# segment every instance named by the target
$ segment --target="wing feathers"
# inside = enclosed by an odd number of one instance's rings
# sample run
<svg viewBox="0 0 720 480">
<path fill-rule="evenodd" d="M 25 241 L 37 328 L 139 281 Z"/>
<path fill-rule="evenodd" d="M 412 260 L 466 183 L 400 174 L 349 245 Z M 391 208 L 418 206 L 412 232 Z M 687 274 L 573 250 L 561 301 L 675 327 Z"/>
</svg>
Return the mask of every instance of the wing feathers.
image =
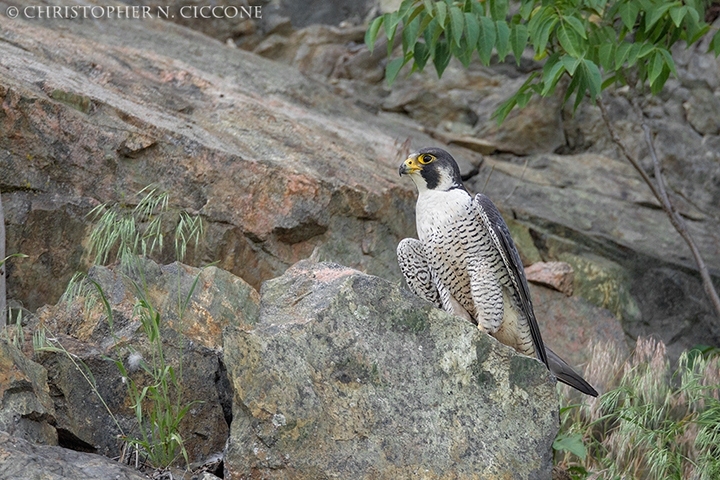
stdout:
<svg viewBox="0 0 720 480">
<path fill-rule="evenodd" d="M 490 233 L 494 244 L 500 253 L 517 296 L 522 312 L 527 320 L 537 357 L 548 366 L 548 360 L 530 298 L 529 289 L 520 257 L 511 237 L 507 227 L 500 213 L 490 199 L 482 194 L 476 194 L 474 201 L 478 211 L 478 215 Z"/>
</svg>

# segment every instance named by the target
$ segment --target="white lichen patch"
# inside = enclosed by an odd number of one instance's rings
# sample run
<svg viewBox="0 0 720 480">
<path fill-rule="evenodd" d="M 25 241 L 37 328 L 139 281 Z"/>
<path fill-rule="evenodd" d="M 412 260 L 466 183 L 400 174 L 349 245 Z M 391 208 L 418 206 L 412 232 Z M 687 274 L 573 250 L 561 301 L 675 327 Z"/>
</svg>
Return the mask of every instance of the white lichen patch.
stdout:
<svg viewBox="0 0 720 480">
<path fill-rule="evenodd" d="M 276 429 L 287 424 L 286 419 L 284 415 L 280 413 L 277 413 L 273 415 L 272 419 L 272 423 Z"/>
<path fill-rule="evenodd" d="M 474 335 L 470 334 L 464 334 L 455 339 L 453 343 L 448 345 L 450 348 L 444 352 L 440 364 L 441 369 L 450 376 L 453 382 L 464 386 L 469 384 L 472 380 L 472 365 L 477 361 L 477 355 L 474 342 L 473 341 Z"/>
</svg>

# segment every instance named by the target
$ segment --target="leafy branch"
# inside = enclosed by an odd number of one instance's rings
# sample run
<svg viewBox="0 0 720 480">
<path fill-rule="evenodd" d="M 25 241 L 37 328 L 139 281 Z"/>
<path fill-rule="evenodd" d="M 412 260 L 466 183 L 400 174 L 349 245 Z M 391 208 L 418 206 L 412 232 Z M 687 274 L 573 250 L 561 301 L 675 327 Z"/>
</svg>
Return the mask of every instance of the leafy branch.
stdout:
<svg viewBox="0 0 720 480">
<path fill-rule="evenodd" d="M 536 60 L 546 61 L 541 71 L 533 73 L 521 87 L 494 113 L 501 122 L 515 106 L 523 107 L 535 94 L 546 96 L 554 92 L 560 80 L 566 73 L 571 79 L 565 93 L 565 102 L 575 95 L 574 106 L 578 106 L 587 94 L 593 102 L 602 90 L 612 85 L 633 83 L 648 84 L 653 95 L 659 93 L 671 73 L 677 75 L 670 49 L 680 39 L 689 46 L 698 41 L 711 28 L 703 19 L 703 3 L 698 0 L 689 0 L 669 2 L 661 0 L 569 0 L 554 2 L 523 0 L 511 16 L 509 0 L 457 1 L 404 0 L 397 11 L 378 16 L 370 25 L 364 38 L 371 51 L 382 27 L 388 40 L 388 55 L 391 57 L 395 36 L 402 35 L 402 56 L 391 60 L 386 67 L 386 79 L 392 85 L 404 65 L 411 63 L 413 72 L 422 70 L 431 61 L 440 77 L 453 55 L 468 67 L 475 51 L 483 65 L 489 65 L 495 51 L 498 61 L 503 62 L 512 53 L 518 65 L 526 48 L 531 46 Z M 716 32 L 709 47 L 716 54 L 720 53 L 720 35 Z"/>
</svg>

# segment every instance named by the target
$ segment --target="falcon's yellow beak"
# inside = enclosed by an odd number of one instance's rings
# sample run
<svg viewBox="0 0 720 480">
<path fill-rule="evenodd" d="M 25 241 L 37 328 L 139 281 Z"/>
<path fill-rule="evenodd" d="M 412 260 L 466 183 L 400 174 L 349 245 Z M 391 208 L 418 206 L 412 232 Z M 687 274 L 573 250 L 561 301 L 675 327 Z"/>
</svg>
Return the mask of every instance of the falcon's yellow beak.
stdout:
<svg viewBox="0 0 720 480">
<path fill-rule="evenodd" d="M 422 169 L 417 160 L 417 156 L 415 155 L 407 158 L 401 165 L 399 169 L 399 174 L 401 175 L 412 174 L 421 171 Z"/>
</svg>

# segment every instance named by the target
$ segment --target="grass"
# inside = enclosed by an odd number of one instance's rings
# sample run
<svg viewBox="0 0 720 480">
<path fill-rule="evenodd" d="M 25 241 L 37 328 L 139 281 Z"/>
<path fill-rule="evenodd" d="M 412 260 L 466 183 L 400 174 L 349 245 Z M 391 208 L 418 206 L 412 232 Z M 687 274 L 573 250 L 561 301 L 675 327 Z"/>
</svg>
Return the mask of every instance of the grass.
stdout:
<svg viewBox="0 0 720 480">
<path fill-rule="evenodd" d="M 89 314 L 100 301 L 116 345 L 115 358 L 106 358 L 117 366 L 130 398 L 131 408 L 137 422 L 137 434 L 126 435 L 115 420 L 122 437 L 134 451 L 136 458 L 140 457 L 153 468 L 162 468 L 172 465 L 181 455 L 188 464 L 188 455 L 179 431 L 181 422 L 195 402 L 182 403 L 182 360 L 174 365 L 166 358 L 162 337 L 162 315 L 149 299 L 144 259 L 162 252 L 168 232 L 173 234 L 175 259 L 182 262 L 190 243 L 196 246 L 204 233 L 201 218 L 170 208 L 168 193 L 151 186 L 137 193 L 139 200 L 135 206 L 118 204 L 98 206 L 88 214 L 96 222 L 89 238 L 89 252 L 96 264 L 116 263 L 115 271 L 121 273 L 132 287 L 136 299 L 132 316 L 138 320 L 143 334 L 148 341 L 147 358 L 131 346 L 119 347 L 121 343 L 114 333 L 113 310 L 101 285 L 83 273 L 76 274 L 69 284 L 62 299 L 68 306 L 78 299 L 84 302 L 83 311 Z M 114 419 L 116 419 L 95 387 L 95 380 L 86 365 L 56 342 L 52 342 L 41 329 L 35 347 L 40 350 L 50 350 L 66 354 L 73 362 Z M 182 296 L 178 287 L 178 318 L 182 317 L 198 281 L 198 276 L 186 296 Z"/>
<path fill-rule="evenodd" d="M 597 398 L 585 397 L 581 400 L 566 387 L 560 387 L 564 407 L 561 411 L 561 429 L 555 444 L 556 464 L 564 469 L 575 479 L 669 479 L 708 480 L 720 478 L 720 358 L 715 351 L 692 350 L 681 354 L 676 367 L 671 366 L 663 343 L 649 338 L 640 338 L 632 357 L 626 358 L 611 344 L 596 345 L 585 375 L 591 382 L 602 387 L 605 393 Z"/>
</svg>

